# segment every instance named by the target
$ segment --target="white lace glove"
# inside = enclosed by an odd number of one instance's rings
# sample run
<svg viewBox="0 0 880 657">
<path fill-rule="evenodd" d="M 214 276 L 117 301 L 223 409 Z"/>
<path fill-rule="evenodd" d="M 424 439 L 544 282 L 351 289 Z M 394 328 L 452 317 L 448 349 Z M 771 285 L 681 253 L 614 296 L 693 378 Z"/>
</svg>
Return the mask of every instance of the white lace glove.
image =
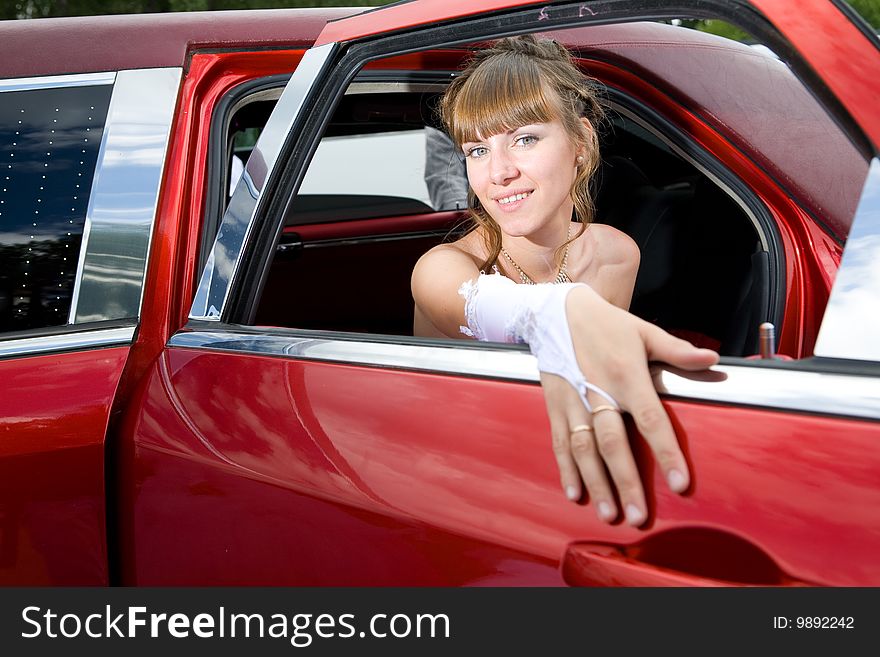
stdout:
<svg viewBox="0 0 880 657">
<path fill-rule="evenodd" d="M 573 288 L 586 285 L 579 283 L 525 285 L 517 283 L 499 274 L 489 275 L 482 274 L 474 281 L 466 281 L 458 291 L 465 299 L 465 313 L 468 326 L 460 327 L 462 333 L 482 341 L 514 343 L 526 343 L 538 362 L 538 369 L 543 372 L 557 375 L 567 380 L 577 391 L 588 411 L 593 409 L 585 394 L 590 390 L 601 396 L 617 409 L 619 405 L 610 395 L 586 380 L 577 363 L 565 308 L 567 295 Z"/>
</svg>

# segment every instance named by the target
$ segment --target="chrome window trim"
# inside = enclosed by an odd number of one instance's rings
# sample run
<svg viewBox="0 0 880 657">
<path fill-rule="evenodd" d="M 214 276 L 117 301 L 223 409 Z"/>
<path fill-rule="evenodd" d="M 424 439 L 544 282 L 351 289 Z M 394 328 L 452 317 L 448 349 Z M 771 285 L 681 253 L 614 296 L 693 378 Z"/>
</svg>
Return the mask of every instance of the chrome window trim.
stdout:
<svg viewBox="0 0 880 657">
<path fill-rule="evenodd" d="M 114 84 L 116 72 L 99 72 L 93 73 L 35 77 L 0 80 L 0 93 L 64 87 L 106 85 Z"/>
<path fill-rule="evenodd" d="M 91 191 L 69 322 L 73 324 L 139 317 L 144 292 L 143 285 L 174 113 L 182 72 L 179 67 L 119 71 L 117 72 Z"/>
<path fill-rule="evenodd" d="M 351 83 L 344 93 L 345 96 L 375 93 L 423 93 L 444 92 L 448 85 L 437 83 L 404 81 L 400 82 L 388 81 L 378 82 L 356 81 Z"/>
<path fill-rule="evenodd" d="M 108 329 L 100 329 L 56 335 L 0 340 L 0 358 L 29 356 L 52 352 L 80 350 L 90 348 L 130 345 L 134 337 L 135 327 L 128 327 Z"/>
<path fill-rule="evenodd" d="M 96 184 L 107 146 L 107 140 L 109 132 L 108 128 L 110 121 L 113 102 L 112 93 L 108 107 L 107 116 L 102 131 L 102 138 L 90 189 L 83 232 L 77 262 L 77 266 L 71 298 L 71 304 L 68 316 L 67 324 L 74 324 L 78 305 L 84 267 L 91 231 L 91 219 L 94 209 Z"/>
<path fill-rule="evenodd" d="M 264 201 L 262 191 L 277 167 L 280 151 L 300 116 L 305 99 L 309 96 L 316 82 L 329 64 L 338 44 L 329 43 L 306 51 L 283 91 L 246 164 L 242 175 L 229 202 L 197 288 L 189 317 L 198 320 L 219 321 L 240 264 L 242 253 L 249 239 L 259 207 Z"/>
<path fill-rule="evenodd" d="M 258 91 L 240 99 L 231 106 L 228 112 L 228 119 L 225 125 L 227 132 L 231 124 L 231 120 L 238 111 L 251 104 L 257 102 L 278 101 L 283 91 L 284 86 L 280 86 Z"/>
<path fill-rule="evenodd" d="M 535 358 L 529 353 L 521 350 L 481 348 L 450 341 L 449 346 L 421 345 L 366 341 L 329 339 L 297 335 L 246 333 L 219 330 L 179 332 L 168 341 L 168 347 L 225 352 L 230 354 L 271 356 L 377 367 L 490 378 L 538 384 L 539 378 Z M 776 410 L 880 420 L 880 379 L 865 376 L 725 364 L 716 366 L 708 373 L 686 373 L 658 367 L 654 369 L 654 385 L 665 395 L 690 401 L 750 406 Z"/>
<path fill-rule="evenodd" d="M 842 258 L 832 289 L 814 349 L 814 354 L 823 357 L 880 362 L 880 183 L 880 160 L 876 156 L 871 162 L 862 193 L 850 231 Z"/>
</svg>

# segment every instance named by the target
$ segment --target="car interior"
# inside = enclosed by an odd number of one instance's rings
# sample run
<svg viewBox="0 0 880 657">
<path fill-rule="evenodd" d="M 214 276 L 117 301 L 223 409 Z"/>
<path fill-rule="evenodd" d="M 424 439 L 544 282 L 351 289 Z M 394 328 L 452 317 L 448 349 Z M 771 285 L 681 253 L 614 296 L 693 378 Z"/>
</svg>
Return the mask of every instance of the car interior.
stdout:
<svg viewBox="0 0 880 657">
<path fill-rule="evenodd" d="M 289 209 L 255 316 L 256 325 L 411 337 L 414 308 L 409 285 L 411 269 L 422 254 L 443 240 L 454 240 L 469 228 L 464 202 L 434 207 L 424 185 L 425 130 L 440 129 L 436 107 L 449 71 L 412 80 L 412 71 L 361 72 L 336 108 L 299 193 Z M 631 307 L 633 313 L 699 345 L 718 349 L 722 355 L 743 356 L 757 352 L 757 326 L 767 319 L 771 286 L 770 257 L 753 220 L 737 200 L 702 169 L 671 136 L 607 92 L 608 121 L 601 131 L 601 164 L 593 183 L 597 221 L 614 226 L 632 236 L 641 250 L 641 263 Z M 235 157 L 245 162 L 280 93 L 260 93 L 231 115 L 225 135 L 228 188 Z M 451 161 L 448 176 L 462 175 L 463 167 Z M 322 165 L 321 153 L 325 146 L 329 154 Z"/>
</svg>

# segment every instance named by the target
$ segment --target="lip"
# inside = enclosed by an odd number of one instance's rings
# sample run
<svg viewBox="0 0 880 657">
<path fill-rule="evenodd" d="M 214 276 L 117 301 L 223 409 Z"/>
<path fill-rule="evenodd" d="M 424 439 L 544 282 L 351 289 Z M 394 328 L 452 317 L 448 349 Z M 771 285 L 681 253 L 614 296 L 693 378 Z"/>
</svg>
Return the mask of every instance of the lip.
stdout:
<svg viewBox="0 0 880 657">
<path fill-rule="evenodd" d="M 514 190 L 506 191 L 502 194 L 491 197 L 497 207 L 504 211 L 509 212 L 515 210 L 528 200 L 535 191 L 532 189 L 523 189 L 519 190 Z M 500 203 L 501 199 L 508 198 L 519 194 L 525 194 L 529 195 L 524 198 L 504 204 Z"/>
</svg>

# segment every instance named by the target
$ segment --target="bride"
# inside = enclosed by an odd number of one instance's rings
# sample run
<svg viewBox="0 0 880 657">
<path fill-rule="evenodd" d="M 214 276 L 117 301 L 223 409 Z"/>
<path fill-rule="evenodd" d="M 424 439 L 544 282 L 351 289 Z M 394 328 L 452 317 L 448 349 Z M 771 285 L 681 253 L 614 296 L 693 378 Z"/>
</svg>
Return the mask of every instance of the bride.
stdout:
<svg viewBox="0 0 880 657">
<path fill-rule="evenodd" d="M 582 499 L 584 484 L 598 517 L 612 523 L 622 510 L 627 523 L 638 527 L 648 519 L 645 496 L 620 412 L 628 412 L 651 447 L 670 490 L 681 493 L 689 487 L 689 471 L 668 418 L 656 394 L 647 367 L 648 360 L 660 360 L 685 369 L 702 369 L 717 363 L 717 353 L 695 347 L 628 313 L 639 262 L 639 249 L 627 235 L 610 226 L 594 222 L 589 184 L 600 160 L 596 127 L 604 116 L 597 96 L 564 47 L 553 41 L 524 36 L 504 39 L 478 54 L 449 87 L 440 106 L 448 132 L 465 157 L 473 228 L 456 242 L 439 245 L 422 256 L 412 272 L 412 291 L 415 302 L 414 334 L 420 336 L 527 342 L 538 361 L 563 491 L 572 502 Z"/>
</svg>

